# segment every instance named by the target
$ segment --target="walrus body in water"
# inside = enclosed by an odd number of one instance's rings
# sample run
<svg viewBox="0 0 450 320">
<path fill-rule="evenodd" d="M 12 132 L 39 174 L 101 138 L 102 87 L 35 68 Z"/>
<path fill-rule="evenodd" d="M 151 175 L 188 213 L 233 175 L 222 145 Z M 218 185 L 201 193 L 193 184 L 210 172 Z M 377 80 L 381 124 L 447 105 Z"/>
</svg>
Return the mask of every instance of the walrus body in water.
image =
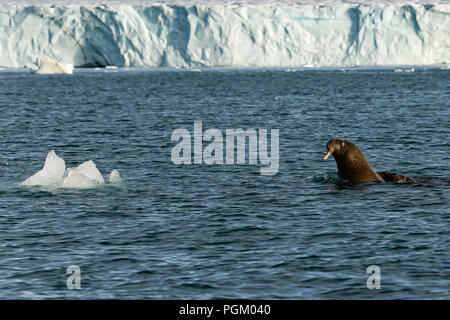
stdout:
<svg viewBox="0 0 450 320">
<path fill-rule="evenodd" d="M 327 152 L 323 159 L 324 161 L 332 154 L 337 164 L 339 178 L 352 184 L 357 184 L 369 182 L 386 182 L 409 183 L 414 183 L 413 179 L 408 177 L 387 171 L 379 172 L 375 172 L 360 149 L 354 144 L 345 140 L 335 139 L 331 139 L 327 144 Z"/>
</svg>

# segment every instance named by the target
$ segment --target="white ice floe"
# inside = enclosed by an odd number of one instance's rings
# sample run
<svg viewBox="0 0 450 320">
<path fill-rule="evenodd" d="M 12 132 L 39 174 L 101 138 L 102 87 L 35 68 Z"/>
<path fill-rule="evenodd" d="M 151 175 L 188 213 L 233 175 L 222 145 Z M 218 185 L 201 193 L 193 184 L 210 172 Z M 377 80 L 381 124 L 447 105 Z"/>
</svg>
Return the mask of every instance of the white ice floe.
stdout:
<svg viewBox="0 0 450 320">
<path fill-rule="evenodd" d="M 33 186 L 37 185 L 44 186 L 57 186 L 63 184 L 63 178 L 65 171 L 65 161 L 61 158 L 57 156 L 55 152 L 52 149 L 47 155 L 43 169 L 39 171 L 27 179 L 23 182 L 21 184 L 25 186 Z"/>
<path fill-rule="evenodd" d="M 64 188 L 91 188 L 97 185 L 106 183 L 103 177 L 92 160 L 90 160 L 81 164 L 75 168 L 67 168 L 62 186 Z"/>
<path fill-rule="evenodd" d="M 117 170 L 112 170 L 109 176 L 109 182 L 112 183 L 117 183 L 122 181 L 120 174 Z"/>
<path fill-rule="evenodd" d="M 21 185 L 28 186 L 37 186 L 63 188 L 78 189 L 84 189 L 96 187 L 105 184 L 105 180 L 100 172 L 97 168 L 95 163 L 91 160 L 85 162 L 74 168 L 66 168 L 64 160 L 57 156 L 55 152 L 52 149 L 48 154 L 45 163 L 44 168 L 21 183 Z M 109 183 L 118 183 L 122 181 L 119 173 L 117 170 L 113 170 L 109 177 Z"/>
<path fill-rule="evenodd" d="M 413 68 L 409 69 L 405 69 L 398 68 L 394 69 L 394 72 L 403 72 L 410 73 L 415 72 L 415 69 Z"/>
<path fill-rule="evenodd" d="M 37 74 L 72 74 L 73 72 L 73 66 L 74 65 L 61 62 L 59 62 L 50 58 L 46 56 L 45 56 L 41 58 L 40 67 L 34 72 Z"/>
<path fill-rule="evenodd" d="M 91 160 L 89 160 L 79 165 L 78 167 L 74 168 L 67 168 L 66 173 L 67 177 L 78 175 L 83 175 L 90 179 L 91 180 L 97 183 L 103 184 L 105 181 L 103 177 L 97 168 L 95 163 Z"/>
<path fill-rule="evenodd" d="M 92 188 L 98 185 L 99 184 L 92 180 L 88 177 L 83 174 L 74 174 L 66 177 L 63 182 L 61 186 L 62 188 L 79 189 L 83 189 Z"/>
</svg>

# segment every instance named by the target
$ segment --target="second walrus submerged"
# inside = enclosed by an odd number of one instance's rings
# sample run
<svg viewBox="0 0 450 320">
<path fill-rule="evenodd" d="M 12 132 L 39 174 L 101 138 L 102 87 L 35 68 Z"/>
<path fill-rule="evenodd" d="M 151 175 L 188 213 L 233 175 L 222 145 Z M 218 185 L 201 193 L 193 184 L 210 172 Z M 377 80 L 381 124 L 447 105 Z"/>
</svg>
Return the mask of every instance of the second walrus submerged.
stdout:
<svg viewBox="0 0 450 320">
<path fill-rule="evenodd" d="M 414 179 L 401 175 L 385 171 L 383 172 L 375 172 L 360 149 L 354 143 L 339 139 L 331 139 L 327 144 L 327 152 L 323 159 L 324 161 L 332 154 L 337 164 L 339 178 L 352 184 L 357 184 L 369 182 L 386 182 L 409 183 L 414 183 Z"/>
</svg>

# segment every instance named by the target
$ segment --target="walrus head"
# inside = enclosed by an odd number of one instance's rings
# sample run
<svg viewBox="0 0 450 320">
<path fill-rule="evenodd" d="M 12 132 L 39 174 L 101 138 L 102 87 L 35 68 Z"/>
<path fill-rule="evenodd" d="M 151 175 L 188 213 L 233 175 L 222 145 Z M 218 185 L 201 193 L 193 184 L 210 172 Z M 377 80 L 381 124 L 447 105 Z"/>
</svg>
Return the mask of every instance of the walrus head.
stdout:
<svg viewBox="0 0 450 320">
<path fill-rule="evenodd" d="M 377 182 L 385 182 L 371 167 L 361 150 L 351 142 L 339 139 L 332 139 L 326 144 L 327 152 L 323 158 L 325 161 L 331 154 L 334 157 L 337 165 L 339 178 L 352 184 L 376 181 Z"/>
<path fill-rule="evenodd" d="M 345 142 L 344 140 L 336 139 L 331 139 L 327 144 L 327 151 L 328 151 L 324 157 L 323 156 L 323 160 L 325 160 L 331 155 L 342 153 L 343 150 L 345 146 Z"/>
</svg>

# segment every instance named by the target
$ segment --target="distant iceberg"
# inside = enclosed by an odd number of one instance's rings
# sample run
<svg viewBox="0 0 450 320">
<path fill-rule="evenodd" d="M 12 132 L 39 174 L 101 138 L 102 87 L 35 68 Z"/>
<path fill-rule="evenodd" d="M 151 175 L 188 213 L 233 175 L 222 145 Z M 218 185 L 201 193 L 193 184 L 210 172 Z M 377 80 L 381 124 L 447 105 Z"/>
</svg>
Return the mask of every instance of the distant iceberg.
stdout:
<svg viewBox="0 0 450 320">
<path fill-rule="evenodd" d="M 413 68 L 407 69 L 397 68 L 393 70 L 395 71 L 393 72 L 403 72 L 410 73 L 415 72 L 415 69 Z"/>
<path fill-rule="evenodd" d="M 39 68 L 34 72 L 37 74 L 72 74 L 73 72 L 73 66 L 74 65 L 61 62 L 59 62 L 50 58 L 46 56 L 45 56 L 41 58 L 41 59 Z"/>
<path fill-rule="evenodd" d="M 31 68 L 40 57 L 46 55 L 57 61 L 65 61 L 76 67 L 163 67 L 186 68 L 221 67 L 305 67 L 386 66 L 445 65 L 450 64 L 450 5 L 448 1 L 427 0 L 423 4 L 416 1 L 356 1 L 351 0 L 338 2 L 305 0 L 301 1 L 234 1 L 229 4 L 205 0 L 196 5 L 194 1 L 162 1 L 170 4 L 148 1 L 131 1 L 132 5 L 120 5 L 121 1 L 100 2 L 57 0 L 48 2 L 55 5 L 0 5 L 0 67 L 13 68 Z M 31 4 L 40 2 L 28 0 Z"/>
<path fill-rule="evenodd" d="M 93 188 L 105 184 L 105 181 L 103 177 L 92 160 L 87 161 L 74 168 L 66 168 L 64 160 L 56 155 L 55 151 L 51 150 L 47 155 L 43 169 L 39 171 L 21 183 L 24 186 L 38 186 L 52 188 L 84 189 Z M 113 170 L 110 174 L 109 183 L 118 183 L 122 181 L 119 173 L 117 170 Z"/>
</svg>

